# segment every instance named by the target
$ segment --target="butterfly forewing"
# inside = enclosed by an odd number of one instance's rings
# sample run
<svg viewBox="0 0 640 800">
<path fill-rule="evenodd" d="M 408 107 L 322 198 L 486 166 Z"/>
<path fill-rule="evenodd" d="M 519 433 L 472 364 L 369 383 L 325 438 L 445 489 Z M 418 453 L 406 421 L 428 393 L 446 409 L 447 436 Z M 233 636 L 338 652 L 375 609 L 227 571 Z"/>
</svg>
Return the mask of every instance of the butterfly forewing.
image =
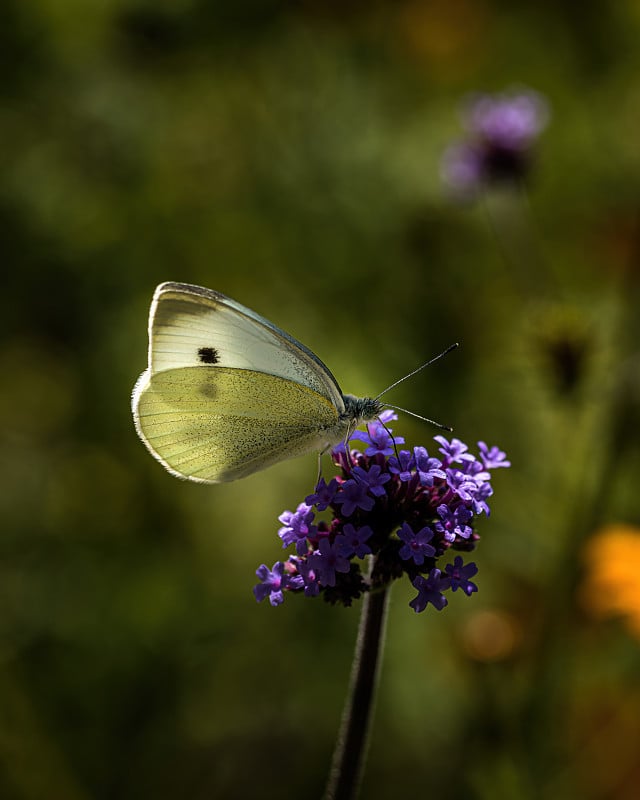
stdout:
<svg viewBox="0 0 640 800">
<path fill-rule="evenodd" d="M 149 320 L 149 368 L 152 375 L 170 369 L 187 367 L 244 369 L 280 377 L 309 388 L 325 397 L 341 413 L 344 409 L 342 394 L 334 377 L 325 365 L 306 347 L 262 317 L 223 295 L 204 288 L 178 283 L 163 283 L 156 290 Z"/>
</svg>

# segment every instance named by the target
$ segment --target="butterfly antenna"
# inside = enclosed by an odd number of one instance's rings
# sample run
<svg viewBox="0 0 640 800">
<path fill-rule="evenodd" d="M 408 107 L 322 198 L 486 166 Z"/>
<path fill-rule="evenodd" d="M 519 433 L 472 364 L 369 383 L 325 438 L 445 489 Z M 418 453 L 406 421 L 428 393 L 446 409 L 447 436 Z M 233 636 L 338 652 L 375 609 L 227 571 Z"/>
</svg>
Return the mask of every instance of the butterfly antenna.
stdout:
<svg viewBox="0 0 640 800">
<path fill-rule="evenodd" d="M 428 423 L 434 426 L 439 429 L 450 432 L 454 431 L 452 427 L 448 426 L 410 411 L 404 408 L 398 406 L 385 403 L 385 407 L 388 407 L 402 412 L 407 414 L 420 420 Z"/>
<path fill-rule="evenodd" d="M 377 395 L 375 399 L 379 399 L 380 397 L 406 380 L 412 377 L 444 356 L 459 346 L 459 342 L 455 342 L 440 353 L 408 374 L 393 383 Z M 451 429 L 427 419 L 426 421 L 431 422 L 442 429 L 451 430 Z M 425 419 L 425 418 L 407 411 L 397 408 L 420 419 Z"/>
</svg>

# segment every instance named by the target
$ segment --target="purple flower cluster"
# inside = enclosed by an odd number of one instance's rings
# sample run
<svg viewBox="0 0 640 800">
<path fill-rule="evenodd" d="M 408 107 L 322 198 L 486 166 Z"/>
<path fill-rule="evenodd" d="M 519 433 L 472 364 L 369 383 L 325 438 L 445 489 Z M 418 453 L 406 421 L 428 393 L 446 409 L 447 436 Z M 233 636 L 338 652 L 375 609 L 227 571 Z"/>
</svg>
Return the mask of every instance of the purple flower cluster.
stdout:
<svg viewBox="0 0 640 800">
<path fill-rule="evenodd" d="M 253 588 L 258 602 L 268 597 L 272 606 L 281 604 L 287 591 L 313 596 L 321 595 L 329 602 L 348 605 L 365 591 L 375 590 L 406 574 L 419 594 L 409 604 L 418 613 L 430 603 L 440 611 L 448 602 L 443 592 L 460 590 L 469 596 L 478 589 L 471 579 L 477 573 L 477 566 L 457 555 L 442 567 L 437 564 L 452 551 L 465 552 L 473 551 L 479 538 L 473 522 L 481 514 L 489 515 L 488 499 L 492 494 L 489 469 L 511 466 L 503 451 L 479 441 L 479 458 L 468 452 L 468 446 L 458 440 L 435 436 L 439 455 L 430 455 L 424 447 L 397 451 L 397 445 L 405 443 L 401 437 L 393 437 L 386 423 L 397 418 L 394 412 L 384 411 L 379 420 L 367 424 L 365 432 L 356 431 L 352 438 L 365 444 L 364 453 L 338 445 L 332 452 L 333 461 L 342 473 L 328 482 L 321 478 L 312 494 L 292 512 L 287 510 L 278 518 L 283 525 L 278 532 L 284 547 L 295 546 L 295 554 L 269 568 L 263 564 L 256 573 L 261 582 Z M 368 556 L 373 556 L 373 569 L 365 579 L 360 562 Z M 316 514 L 323 512 L 328 519 L 316 520 Z"/>
<path fill-rule="evenodd" d="M 485 186 L 496 183 L 520 180 L 526 176 L 531 166 L 534 144 L 539 134 L 546 126 L 549 115 L 548 106 L 542 95 L 530 90 L 494 95 L 479 94 L 471 97 L 465 105 L 463 112 L 463 123 L 468 135 L 464 140 L 454 144 L 445 152 L 442 163 L 442 178 L 454 193 L 462 197 L 471 196 Z"/>
</svg>

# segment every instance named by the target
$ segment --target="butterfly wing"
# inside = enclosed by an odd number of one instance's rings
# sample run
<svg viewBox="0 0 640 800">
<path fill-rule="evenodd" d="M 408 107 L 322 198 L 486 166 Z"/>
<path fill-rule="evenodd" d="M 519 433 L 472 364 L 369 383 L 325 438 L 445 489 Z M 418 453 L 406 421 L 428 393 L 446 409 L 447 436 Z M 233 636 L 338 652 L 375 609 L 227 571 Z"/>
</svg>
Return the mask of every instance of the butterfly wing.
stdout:
<svg viewBox="0 0 640 800">
<path fill-rule="evenodd" d="M 344 410 L 342 394 L 336 380 L 324 363 L 304 345 L 266 319 L 222 294 L 199 286 L 168 282 L 157 286 L 151 307 L 149 323 L 149 369 L 152 374 L 176 367 L 195 366 L 240 368 L 279 376 L 308 387 L 327 397 L 340 411 Z"/>
<path fill-rule="evenodd" d="M 310 350 L 262 317 L 218 293 L 186 284 L 164 283 L 157 288 L 151 308 L 149 326 L 149 365 L 134 388 L 132 404 L 136 429 L 152 454 L 173 474 L 206 483 L 228 481 L 245 476 L 285 458 L 322 448 L 339 440 L 343 434 L 339 419 L 345 408 L 342 394 L 330 371 Z"/>
<path fill-rule="evenodd" d="M 137 408 L 136 425 L 139 433 L 152 453 L 173 474 L 200 482 L 213 483 L 235 480 L 282 460 L 314 450 L 319 451 L 342 436 L 335 407 L 323 396 L 309 388 L 279 377 L 242 369 L 188 367 L 163 371 L 148 378 L 144 373 L 134 391 L 134 402 Z"/>
</svg>

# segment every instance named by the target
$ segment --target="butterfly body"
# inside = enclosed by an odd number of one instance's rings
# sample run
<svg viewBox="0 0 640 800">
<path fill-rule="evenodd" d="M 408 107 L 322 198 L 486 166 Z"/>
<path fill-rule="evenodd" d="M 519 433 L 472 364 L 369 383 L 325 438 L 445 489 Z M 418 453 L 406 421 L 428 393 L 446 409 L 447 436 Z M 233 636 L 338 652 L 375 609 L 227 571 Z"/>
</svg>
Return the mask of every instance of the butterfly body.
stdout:
<svg viewBox="0 0 640 800">
<path fill-rule="evenodd" d="M 285 459 L 324 449 L 346 439 L 361 421 L 373 419 L 382 411 L 379 400 L 343 395 L 333 375 L 319 358 L 298 341 L 261 316 L 217 292 L 189 284 L 163 283 L 155 291 L 149 317 L 149 365 L 134 387 L 131 406 L 137 431 L 150 452 L 174 475 L 203 483 L 217 483 L 241 478 Z"/>
</svg>

